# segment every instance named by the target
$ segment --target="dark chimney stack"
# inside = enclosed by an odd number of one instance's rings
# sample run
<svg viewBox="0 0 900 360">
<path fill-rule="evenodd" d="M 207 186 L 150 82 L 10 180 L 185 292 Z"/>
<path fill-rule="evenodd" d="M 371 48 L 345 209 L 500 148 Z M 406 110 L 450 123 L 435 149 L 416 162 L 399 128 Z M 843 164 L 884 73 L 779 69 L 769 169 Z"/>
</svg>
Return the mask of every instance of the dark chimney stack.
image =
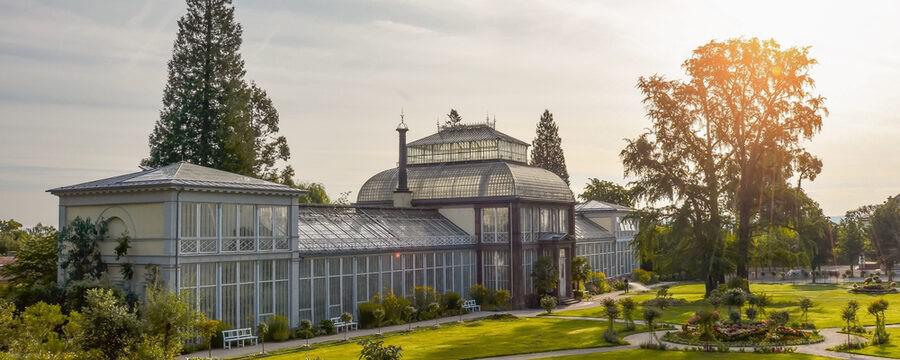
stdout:
<svg viewBox="0 0 900 360">
<path fill-rule="evenodd" d="M 408 187 L 407 174 L 407 158 L 406 135 L 408 128 L 403 119 L 404 116 L 401 113 L 401 122 L 395 130 L 399 133 L 399 151 L 398 174 L 398 184 L 396 189 L 394 192 L 394 207 L 411 207 L 412 195 Z"/>
<path fill-rule="evenodd" d="M 397 129 L 399 136 L 399 156 L 398 179 L 398 186 L 396 191 L 404 192 L 408 192 L 407 169 L 407 158 L 406 135 L 408 128 L 405 123 L 401 122 Z"/>
</svg>

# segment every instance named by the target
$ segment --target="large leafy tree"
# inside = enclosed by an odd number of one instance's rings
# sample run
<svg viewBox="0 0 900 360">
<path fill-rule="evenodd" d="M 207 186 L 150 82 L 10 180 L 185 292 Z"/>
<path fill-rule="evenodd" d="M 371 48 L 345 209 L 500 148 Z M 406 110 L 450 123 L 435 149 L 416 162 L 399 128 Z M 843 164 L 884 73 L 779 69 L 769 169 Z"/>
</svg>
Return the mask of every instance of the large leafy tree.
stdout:
<svg viewBox="0 0 900 360">
<path fill-rule="evenodd" d="M 725 41 L 713 41 L 696 49 L 691 57 L 682 66 L 688 77 L 684 80 L 668 80 L 660 76 L 641 78 L 638 86 L 644 94 L 652 125 L 649 131 L 631 141 L 622 153 L 627 173 L 639 176 L 635 184 L 649 201 L 670 200 L 695 230 L 694 239 L 707 244 L 710 265 L 720 258 L 724 248 L 720 232 L 726 218 L 734 218 L 736 225 L 735 263 L 737 276 L 747 278 L 751 240 L 765 191 L 779 186 L 795 175 L 808 179 L 813 179 L 821 167 L 820 162 L 802 148 L 802 141 L 811 138 L 819 129 L 826 111 L 823 98 L 810 94 L 814 83 L 808 71 L 817 62 L 808 55 L 808 48 L 782 48 L 775 40 L 733 39 Z"/>
<path fill-rule="evenodd" d="M 900 258 L 900 194 L 889 198 L 882 204 L 878 206 L 872 214 L 871 219 L 871 240 L 880 264 L 883 270 L 889 274 L 889 280 L 893 280 L 893 270 L 894 265 Z"/>
<path fill-rule="evenodd" d="M 18 249 L 20 241 L 28 235 L 23 228 L 22 224 L 12 219 L 8 220 L 0 220 L 0 254 L 5 254 L 11 251 L 15 251 Z"/>
<path fill-rule="evenodd" d="M 600 180 L 596 178 L 589 178 L 589 181 L 586 185 L 583 191 L 578 197 L 583 201 L 587 201 L 594 200 L 626 206 L 634 206 L 635 201 L 633 192 L 621 185 L 605 180 Z"/>
<path fill-rule="evenodd" d="M 108 267 L 102 260 L 99 243 L 108 239 L 108 226 L 106 221 L 99 220 L 95 222 L 88 218 L 77 217 L 61 230 L 60 236 L 61 242 L 68 245 L 68 250 L 65 257 L 60 265 L 64 269 L 68 271 L 68 280 L 73 281 L 99 279 Z"/>
<path fill-rule="evenodd" d="M 821 162 L 803 148 L 803 140 L 809 139 L 820 129 L 823 116 L 827 114 L 823 97 L 811 93 L 815 83 L 809 72 L 817 62 L 808 55 L 809 47 L 793 47 L 784 49 L 774 40 L 763 41 L 755 39 L 734 39 L 721 42 L 713 41 L 697 49 L 684 66 L 690 78 L 690 87 L 697 92 L 698 116 L 708 117 L 717 124 L 716 133 L 734 176 L 734 186 L 731 190 L 737 222 L 736 269 L 738 277 L 747 278 L 750 246 L 753 232 L 753 218 L 758 215 L 761 190 L 769 183 L 781 183 L 796 172 L 802 178 L 813 179 L 821 168 Z"/>
<path fill-rule="evenodd" d="M 847 212 L 844 217 L 839 226 L 837 246 L 837 250 L 843 262 L 850 265 L 851 276 L 852 274 L 854 265 L 859 265 L 859 259 L 865 252 L 871 233 L 871 225 L 869 222 L 869 218 L 874 210 L 874 206 L 868 205 Z"/>
<path fill-rule="evenodd" d="M 16 255 L 16 262 L 0 268 L 0 274 L 10 279 L 10 288 L 15 289 L 30 286 L 36 283 L 50 283 L 56 281 L 58 254 L 58 233 L 54 227 L 39 224 L 28 230 L 22 240 L 20 249 Z"/>
<path fill-rule="evenodd" d="M 533 140 L 531 154 L 531 165 L 543 168 L 557 174 L 569 185 L 569 175 L 567 171 L 564 154 L 561 145 L 561 139 L 558 133 L 558 127 L 553 118 L 552 113 L 545 109 L 538 123 L 536 133 L 536 138 Z"/>
<path fill-rule="evenodd" d="M 119 359 L 122 355 L 131 352 L 140 338 L 140 324 L 136 315 L 127 308 L 116 296 L 113 291 L 106 289 L 92 289 L 87 292 L 86 302 L 87 303 L 78 319 L 79 326 L 84 332 L 81 339 L 82 347 L 86 349 L 99 349 L 106 359 Z"/>
<path fill-rule="evenodd" d="M 163 108 L 150 138 L 150 156 L 142 161 L 145 166 L 160 166 L 182 160 L 227 171 L 264 178 L 275 177 L 281 170 L 276 167 L 277 160 L 287 160 L 290 155 L 285 137 L 278 135 L 278 114 L 266 92 L 253 83 L 245 81 L 244 62 L 240 54 L 242 27 L 234 20 L 234 9 L 230 0 L 187 0 L 187 13 L 178 22 L 178 32 L 174 45 L 173 56 L 168 65 L 168 81 L 163 94 Z"/>
</svg>

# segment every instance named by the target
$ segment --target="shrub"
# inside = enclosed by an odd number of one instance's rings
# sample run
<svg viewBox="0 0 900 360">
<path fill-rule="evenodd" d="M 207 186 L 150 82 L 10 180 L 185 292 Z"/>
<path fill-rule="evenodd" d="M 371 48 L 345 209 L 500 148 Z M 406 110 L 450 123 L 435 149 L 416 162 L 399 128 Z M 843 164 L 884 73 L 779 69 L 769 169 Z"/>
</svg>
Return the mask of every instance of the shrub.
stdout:
<svg viewBox="0 0 900 360">
<path fill-rule="evenodd" d="M 745 279 L 735 276 L 728 280 L 726 284 L 726 288 L 730 289 L 734 289 L 736 288 L 741 289 L 745 289 L 749 288 L 748 281 Z"/>
<path fill-rule="evenodd" d="M 783 326 L 789 322 L 790 316 L 787 311 L 776 311 L 769 315 L 768 319 L 770 323 L 771 323 L 776 327 Z"/>
<path fill-rule="evenodd" d="M 582 300 L 585 299 L 585 291 L 584 291 L 576 289 L 574 290 L 573 291 L 573 297 L 578 300 Z"/>
<path fill-rule="evenodd" d="M 443 294 L 442 298 L 443 306 L 446 310 L 450 311 L 457 312 L 461 310 L 462 303 L 462 299 L 459 293 L 453 292 L 452 291 Z"/>
<path fill-rule="evenodd" d="M 376 318 L 375 314 L 378 310 L 382 311 L 382 316 L 384 316 L 384 310 L 381 304 L 375 303 L 371 301 L 369 302 L 362 303 L 358 305 L 359 319 L 359 326 L 362 328 L 371 328 L 379 326 L 378 322 Z"/>
<path fill-rule="evenodd" d="M 634 317 L 634 313 L 636 310 L 637 305 L 632 297 L 626 297 L 619 300 L 619 303 L 621 306 L 623 318 L 626 323 L 626 329 L 631 330 L 635 329 Z"/>
<path fill-rule="evenodd" d="M 410 301 L 407 299 L 399 297 L 392 293 L 390 293 L 382 299 L 382 306 L 385 312 L 385 318 L 388 324 L 402 324 L 406 322 L 403 313 L 405 308 L 411 305 Z"/>
<path fill-rule="evenodd" d="M 511 295 L 509 291 L 504 289 L 505 290 L 500 290 L 493 293 L 491 297 L 492 299 L 491 303 L 496 306 L 500 308 L 504 308 L 508 305 L 511 298 Z"/>
<path fill-rule="evenodd" d="M 600 294 L 609 292 L 612 290 L 610 285 L 607 280 L 607 276 L 603 272 L 599 271 L 593 273 L 589 279 L 586 287 L 589 292 L 596 294 Z"/>
<path fill-rule="evenodd" d="M 478 305 L 485 306 L 490 304 L 491 296 L 491 291 L 487 288 L 481 284 L 475 284 L 470 287 L 469 292 L 470 296 L 475 300 Z"/>
<path fill-rule="evenodd" d="M 638 268 L 633 270 L 631 276 L 632 280 L 644 284 L 650 284 L 653 278 L 653 273 L 649 271 L 642 269 Z"/>
<path fill-rule="evenodd" d="M 429 304 L 440 301 L 439 296 L 432 287 L 428 286 L 416 286 L 414 289 L 413 304 L 417 311 L 421 313 L 426 312 Z"/>
<path fill-rule="evenodd" d="M 738 324 L 736 323 L 740 323 L 741 319 L 741 315 L 739 311 L 731 311 L 729 314 L 729 320 L 733 323 Z"/>
<path fill-rule="evenodd" d="M 336 329 L 334 323 L 330 320 L 326 319 L 319 322 L 319 333 L 323 335 L 332 335 L 336 334 Z"/>
<path fill-rule="evenodd" d="M 394 345 L 384 346 L 383 341 L 379 341 L 368 339 L 358 343 L 363 347 L 358 358 L 362 360 L 400 360 L 402 356 L 402 348 Z"/>
<path fill-rule="evenodd" d="M 312 323 L 308 320 L 302 320 L 299 327 L 296 329 L 295 336 L 298 338 L 307 340 L 307 346 L 309 339 L 315 336 L 315 332 L 313 328 Z"/>
<path fill-rule="evenodd" d="M 554 308 L 555 309 L 557 305 L 557 299 L 554 297 L 550 295 L 546 295 L 542 297 L 541 296 L 540 303 L 541 307 L 545 310 L 547 314 L 551 314 Z"/>
<path fill-rule="evenodd" d="M 279 315 L 270 316 L 266 321 L 268 328 L 267 341 L 283 342 L 289 339 L 291 335 L 289 324 L 287 317 Z"/>
<path fill-rule="evenodd" d="M 610 284 L 613 289 L 617 291 L 621 291 L 625 289 L 625 284 L 622 280 L 618 279 L 613 279 Z"/>
<path fill-rule="evenodd" d="M 748 320 L 753 321 L 756 319 L 758 313 L 757 312 L 756 308 L 750 307 L 748 307 L 745 311 L 746 316 Z"/>
</svg>

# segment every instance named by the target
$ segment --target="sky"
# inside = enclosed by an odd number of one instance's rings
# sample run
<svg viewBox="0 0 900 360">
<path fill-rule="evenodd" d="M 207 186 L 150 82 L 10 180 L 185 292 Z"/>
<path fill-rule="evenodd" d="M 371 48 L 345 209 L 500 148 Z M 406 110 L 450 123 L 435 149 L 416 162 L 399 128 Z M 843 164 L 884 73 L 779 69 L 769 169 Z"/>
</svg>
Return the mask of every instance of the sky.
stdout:
<svg viewBox="0 0 900 360">
<path fill-rule="evenodd" d="M 829 216 L 863 205 L 877 203 L 900 192 L 900 64 L 900 4 L 893 2 L 783 1 L 364 1 L 235 1 L 236 17 L 243 27 L 243 54 L 248 77 L 268 92 L 280 114 L 282 134 L 288 138 L 298 179 L 323 183 L 333 197 L 350 190 L 350 200 L 368 176 L 396 165 L 396 128 L 401 110 L 406 114 L 410 140 L 430 135 L 452 106 L 469 122 L 495 116 L 499 130 L 530 143 L 542 111 L 549 108 L 558 124 L 574 193 L 580 193 L 589 176 L 626 184 L 619 156 L 627 138 L 634 138 L 649 125 L 636 84 L 638 77 L 659 74 L 676 79 L 684 77 L 680 65 L 695 48 L 711 40 L 738 37 L 774 38 L 784 46 L 811 46 L 811 55 L 819 61 L 812 74 L 830 112 L 820 133 L 805 145 L 825 162 L 817 180 L 803 185 Z M 14 218 L 27 225 L 57 223 L 57 199 L 44 190 L 139 170 L 138 162 L 148 154 L 148 137 L 158 116 L 178 18 L 186 11 L 184 1 L 46 1 L 0 0 L 0 219 Z"/>
</svg>

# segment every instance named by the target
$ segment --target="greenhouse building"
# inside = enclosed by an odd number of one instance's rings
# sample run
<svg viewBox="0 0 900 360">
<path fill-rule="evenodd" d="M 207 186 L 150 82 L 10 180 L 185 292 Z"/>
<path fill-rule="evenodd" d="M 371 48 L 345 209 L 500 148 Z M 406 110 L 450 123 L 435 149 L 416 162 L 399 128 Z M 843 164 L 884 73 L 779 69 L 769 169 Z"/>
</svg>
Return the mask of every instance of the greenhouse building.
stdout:
<svg viewBox="0 0 900 360">
<path fill-rule="evenodd" d="M 492 123 L 441 126 L 435 134 L 406 143 L 407 126 L 402 120 L 398 130 L 398 166 L 375 174 L 362 185 L 353 205 L 299 205 L 302 191 L 274 183 L 183 162 L 106 179 L 48 190 L 60 198 L 59 221 L 62 228 L 78 217 L 106 221 L 110 240 L 100 244 L 103 261 L 109 264 L 109 279 L 140 296 L 152 280 L 187 295 L 199 310 L 234 327 L 250 327 L 274 314 L 287 316 L 295 327 L 303 318 L 317 322 L 346 312 L 357 313 L 357 305 L 379 295 L 412 296 L 415 286 L 429 286 L 441 293 L 453 291 L 467 298 L 469 287 L 479 283 L 490 289 L 510 291 L 512 307 L 521 308 L 533 301 L 532 267 L 539 257 L 549 257 L 559 271 L 558 297 L 571 297 L 571 261 L 576 255 L 588 258 L 594 269 L 615 276 L 626 276 L 636 264 L 631 246 L 636 224 L 628 218 L 630 208 L 594 201 L 578 205 L 568 185 L 552 172 L 528 165 L 528 144 L 498 131 Z M 131 247 L 125 256 L 115 256 L 116 239 L 127 237 Z M 60 270 L 60 282 L 67 275 Z"/>
</svg>

